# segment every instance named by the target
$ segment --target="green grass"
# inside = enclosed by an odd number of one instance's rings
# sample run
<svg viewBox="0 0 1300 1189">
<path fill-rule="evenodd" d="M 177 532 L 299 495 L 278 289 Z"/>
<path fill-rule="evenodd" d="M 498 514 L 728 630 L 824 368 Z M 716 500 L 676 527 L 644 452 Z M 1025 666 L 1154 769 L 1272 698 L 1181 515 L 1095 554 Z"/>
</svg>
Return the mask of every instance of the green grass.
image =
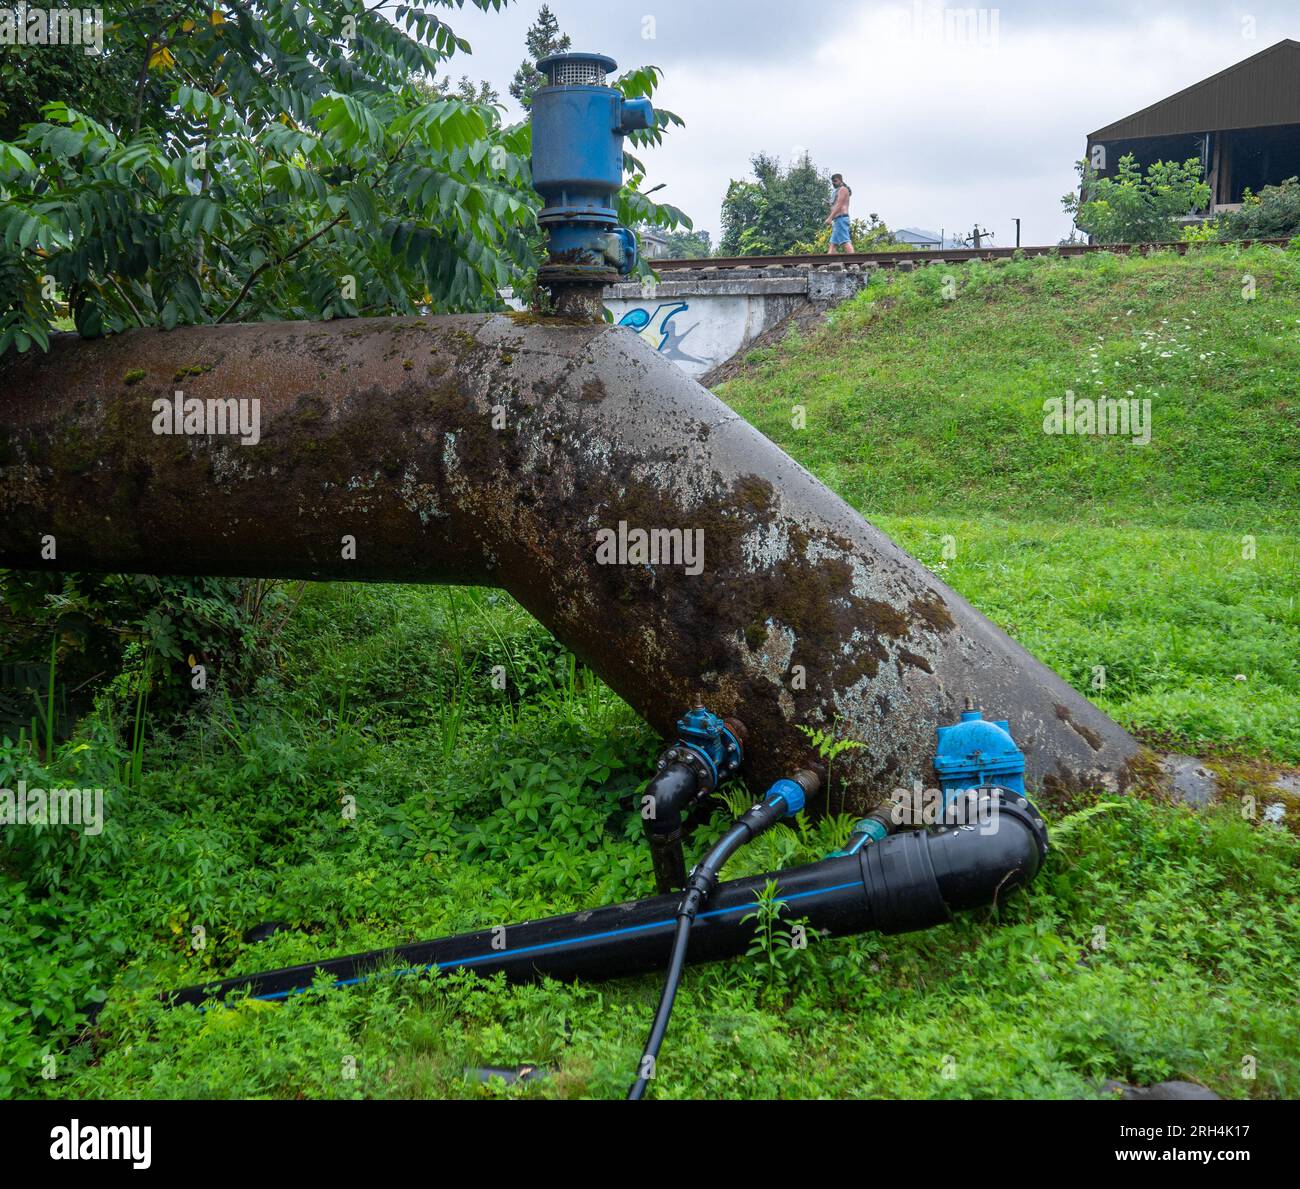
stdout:
<svg viewBox="0 0 1300 1189">
<path fill-rule="evenodd" d="M 1048 257 L 954 267 L 932 266 L 888 283 L 882 277 L 836 313 L 829 331 L 755 355 L 753 371 L 719 390 L 728 402 L 866 514 L 984 516 L 1113 525 L 1133 523 L 1218 530 L 1237 535 L 1294 530 L 1300 492 L 1300 254 L 1259 247 L 1246 252 L 1214 248 L 1189 257 L 1096 255 L 1066 262 Z M 1153 436 L 1146 448 L 1111 437 L 1083 438 L 1043 433 L 1044 402 L 1067 393 L 1152 400 Z M 791 429 L 795 405 L 806 410 L 806 429 Z M 1255 277 L 1255 300 L 1242 298 L 1246 276 Z"/>
<path fill-rule="evenodd" d="M 109 794 L 104 835 L 77 847 L 55 832 L 28 835 L 0 861 L 0 1096 L 618 1096 L 627 1090 L 659 991 L 655 977 L 603 985 L 512 988 L 463 976 L 378 981 L 358 990 L 208 1012 L 161 1009 L 155 996 L 169 987 L 643 896 L 653 881 L 634 806 L 659 744 L 625 706 L 510 600 L 490 592 L 342 586 L 312 588 L 286 634 L 286 663 L 236 699 L 217 688 L 181 723 L 151 723 L 142 759 L 133 750 L 132 699 L 110 700 L 46 761 L 12 742 L 0 746 L 0 784 L 103 785 Z M 956 303 L 935 296 L 930 272 L 899 278 L 729 386 L 724 395 L 1063 676 L 1129 726 L 1193 751 L 1236 752 L 1231 762 L 1300 761 L 1294 403 L 1297 302 L 1294 258 L 1261 250 L 1238 260 L 1222 249 L 1188 260 L 1100 258 L 965 270 Z M 1028 895 L 918 936 L 815 941 L 807 950 L 689 970 L 659 1067 L 654 1096 L 1089 1097 L 1107 1077 L 1142 1083 L 1187 1077 L 1230 1097 L 1300 1096 L 1300 842 L 1293 832 L 1251 823 L 1229 804 L 1202 812 L 1130 798 L 1116 804 L 1084 798 L 1051 814 L 1054 854 Z M 1129 388 L 1139 379 L 1162 392 L 1151 451 L 1040 433 L 1043 390 L 1084 374 L 1088 345 L 1117 325 L 1128 338 L 1100 349 Z M 729 877 L 819 858 L 842 840 L 842 820 L 775 830 L 739 856 Z M 1127 351 L 1130 338 L 1197 308 L 1197 351 L 1150 364 Z M 466 1069 L 537 1062 L 551 1075 L 529 1087 L 479 1086 Z M 1241 310 L 1227 282 L 1248 269 L 1259 278 L 1259 301 Z M 274 918 L 293 927 L 258 946 L 241 941 L 249 926 Z M 795 398 L 809 409 L 807 430 L 789 428 Z M 725 825 L 721 808 L 695 848 Z M 84 1008 L 107 1003 L 92 1027 Z"/>
<path fill-rule="evenodd" d="M 1244 560 L 1239 539 L 1229 534 L 1133 525 L 1109 528 L 1090 524 L 880 516 L 877 523 L 1012 636 L 1123 725 L 1154 740 L 1193 752 L 1238 751 L 1290 763 L 1300 762 L 1300 538 L 1274 533 L 1257 538 L 1253 560 Z M 945 561 L 945 542 L 957 555 Z"/>
<path fill-rule="evenodd" d="M 364 989 L 210 1013 L 159 1008 L 155 993 L 218 973 L 245 972 L 644 895 L 653 879 L 632 806 L 656 744 L 605 688 L 580 671 L 573 686 L 545 634 L 498 596 L 458 592 L 455 619 L 445 591 L 338 587 L 314 589 L 293 632 L 291 670 L 233 706 L 215 698 L 178 736 L 153 738 L 139 797 L 117 796 L 99 851 L 47 892 L 9 880 L 1 920 L 0 1000 L 29 1007 L 35 980 L 47 997 L 31 1031 L 6 1030 L 7 1069 L 21 1092 L 81 1096 L 615 1095 L 625 1090 L 658 991 L 655 978 L 602 986 L 510 988 L 458 976 L 381 982 Z M 1204 814 L 1131 800 L 1090 817 L 1054 818 L 1055 856 L 1029 895 L 921 936 L 819 942 L 774 970 L 754 960 L 689 971 L 655 1091 L 656 1095 L 1090 1096 L 1107 1076 L 1148 1082 L 1181 1075 L 1233 1096 L 1276 1096 L 1300 1092 L 1300 842 L 1284 830 L 1261 830 L 1224 808 Z M 462 705 L 457 753 L 446 763 L 436 749 L 459 654 L 471 671 L 488 671 L 504 651 L 536 688 L 520 706 L 478 681 Z M 728 873 L 741 876 L 817 858 L 831 849 L 843 824 L 829 822 L 762 838 Z M 69 997 L 93 986 L 109 1000 L 95 1027 L 81 1033 L 59 1003 L 53 962 L 64 963 Z M 477 1086 L 466 1068 L 540 1062 L 555 1076 L 527 1090 Z M 253 947 L 239 938 L 264 919 L 287 920 L 294 929 Z M 21 1073 L 55 1040 L 56 1079 Z M 1257 1078 L 1239 1076 L 1245 1056 L 1256 1058 Z M 196 923 L 205 928 L 205 949 L 190 946 Z M 345 795 L 356 798 L 356 818 L 341 815 Z"/>
</svg>

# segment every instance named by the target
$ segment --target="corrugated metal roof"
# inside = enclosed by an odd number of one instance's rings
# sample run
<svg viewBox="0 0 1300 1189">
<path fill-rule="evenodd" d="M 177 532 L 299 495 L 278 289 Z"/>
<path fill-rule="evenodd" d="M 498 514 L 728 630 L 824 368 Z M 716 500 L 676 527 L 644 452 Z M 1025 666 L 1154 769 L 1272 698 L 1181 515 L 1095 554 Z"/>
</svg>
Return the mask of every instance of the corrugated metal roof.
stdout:
<svg viewBox="0 0 1300 1189">
<path fill-rule="evenodd" d="M 1300 42 L 1288 38 L 1217 74 L 1089 135 L 1090 142 L 1119 140 L 1300 123 Z"/>
</svg>

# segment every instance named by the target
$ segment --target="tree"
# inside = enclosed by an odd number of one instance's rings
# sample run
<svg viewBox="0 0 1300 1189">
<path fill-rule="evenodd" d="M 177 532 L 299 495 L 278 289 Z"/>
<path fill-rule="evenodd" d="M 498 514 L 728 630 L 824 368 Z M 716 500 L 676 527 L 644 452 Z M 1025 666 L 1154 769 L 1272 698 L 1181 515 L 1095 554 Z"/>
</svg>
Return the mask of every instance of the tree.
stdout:
<svg viewBox="0 0 1300 1189">
<path fill-rule="evenodd" d="M 695 259 L 706 258 L 712 255 L 712 246 L 710 233 L 706 230 L 669 232 L 664 237 L 668 259 Z"/>
<path fill-rule="evenodd" d="M 136 96 L 140 64 L 122 51 L 88 55 L 81 45 L 45 45 L 35 49 L 21 45 L 0 43 L 0 140 L 14 140 L 24 125 L 39 121 L 41 105 L 53 98 L 77 99 L 85 110 L 98 112 L 102 122 L 118 127 L 129 127 L 134 112 L 139 109 L 143 125 L 160 131 L 165 128 L 167 91 L 156 72 L 147 75 L 143 94 Z M 16 6 L 0 3 L 0 15 L 8 8 L 11 20 L 18 21 L 21 11 Z"/>
<path fill-rule="evenodd" d="M 68 319 L 84 337 L 135 327 L 499 308 L 498 287 L 526 288 L 539 260 L 538 198 L 531 187 L 529 123 L 506 126 L 481 87 L 436 81 L 449 58 L 470 48 L 438 16 L 463 0 L 229 0 L 215 10 L 209 0 L 105 0 L 107 74 L 93 87 L 42 51 L 28 80 L 26 126 L 0 141 L 0 353 L 48 348 L 51 330 Z M 97 660 L 79 671 L 87 677 L 111 667 L 101 658 L 139 640 L 167 664 L 194 650 L 246 657 L 266 606 L 264 585 L 213 579 L 103 580 L 74 575 L 0 573 L 0 633 L 14 637 L 14 619 L 31 624 L 33 647 L 59 639 L 59 673 L 66 674 L 69 647 Z M 618 198 L 624 224 L 678 227 L 686 217 L 640 194 L 645 168 L 629 153 L 629 176 Z M 628 72 L 614 83 L 629 97 L 653 97 L 662 75 L 649 67 Z M 633 135 L 631 148 L 658 144 L 678 118 L 661 109 L 656 127 Z M 0 85 L 10 78 L 8 55 L 0 59 Z M 469 0 L 483 10 L 500 8 L 499 0 Z"/>
<path fill-rule="evenodd" d="M 817 169 L 807 154 L 785 170 L 777 158 L 760 152 L 750 160 L 755 180 L 732 180 L 722 207 L 723 238 L 718 250 L 722 256 L 777 255 L 789 253 L 797 243 L 814 241 L 824 225 L 833 197 L 829 175 Z"/>
<path fill-rule="evenodd" d="M 502 105 L 501 96 L 494 86 L 486 80 L 475 81 L 468 74 L 462 74 L 457 82 L 453 83 L 450 75 L 432 85 L 431 92 L 438 96 L 453 96 L 468 104 L 493 107 Z"/>
<path fill-rule="evenodd" d="M 1201 161 L 1194 157 L 1184 162 L 1154 162 L 1144 175 L 1133 154 L 1121 157 L 1115 177 L 1101 177 L 1086 159 L 1075 165 L 1081 180 L 1080 193 L 1063 196 L 1062 204 L 1080 229 L 1089 234 L 1096 243 L 1135 243 L 1166 242 L 1179 239 L 1179 220 L 1207 206 L 1211 197 L 1210 187 L 1203 182 Z"/>
<path fill-rule="evenodd" d="M 530 186 L 530 125 L 504 126 L 498 108 L 432 92 L 439 67 L 467 46 L 436 14 L 460 0 L 405 0 L 396 23 L 364 0 L 244 0 L 220 12 L 202 0 L 117 7 L 107 16 L 111 54 L 136 65 L 131 104 L 81 111 L 67 94 L 44 104 L 42 119 L 0 147 L 0 351 L 48 345 L 49 329 L 65 316 L 87 337 L 140 326 L 496 309 L 500 287 L 525 286 L 537 263 L 537 197 Z M 638 193 L 645 170 L 629 155 L 632 172 L 618 204 L 624 222 L 676 226 L 685 216 Z M 628 95 L 652 95 L 661 74 L 647 67 L 617 81 Z M 635 135 L 633 145 L 656 144 L 676 117 L 662 112 L 656 128 Z M 151 87 L 165 92 L 165 118 L 156 130 L 148 118 Z M 497 7 L 496 0 L 471 0 L 483 10 Z"/>
<path fill-rule="evenodd" d="M 526 108 L 530 107 L 535 91 L 546 84 L 546 78 L 536 67 L 536 63 L 551 55 L 568 52 L 572 44 L 570 36 L 560 33 L 559 22 L 547 5 L 543 4 L 539 11 L 538 18 L 527 32 L 526 41 L 529 58 L 521 63 L 509 88 L 510 94 Z"/>
</svg>

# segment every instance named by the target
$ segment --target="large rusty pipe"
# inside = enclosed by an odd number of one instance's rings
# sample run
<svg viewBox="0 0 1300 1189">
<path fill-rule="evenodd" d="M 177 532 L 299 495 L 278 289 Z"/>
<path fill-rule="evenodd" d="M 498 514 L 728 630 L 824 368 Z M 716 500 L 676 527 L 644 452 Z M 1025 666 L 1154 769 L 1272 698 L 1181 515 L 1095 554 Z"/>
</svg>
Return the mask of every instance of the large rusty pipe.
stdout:
<svg viewBox="0 0 1300 1189">
<path fill-rule="evenodd" d="M 749 726 L 749 775 L 759 787 L 808 763 L 810 746 L 800 726 L 833 728 L 867 745 L 836 760 L 836 783 L 860 806 L 916 779 L 930 784 L 935 725 L 956 720 L 967 697 L 1009 723 L 1027 758 L 1031 785 L 1122 785 L 1138 747 L 1127 734 L 704 388 L 625 329 L 524 316 L 499 315 L 248 325 L 134 332 L 94 343 L 60 335 L 48 354 L 0 360 L 0 565 L 11 568 L 499 585 L 504 587 L 665 736 L 694 692 Z M 230 434 L 169 435 L 158 413 L 179 389 L 187 399 L 258 401 L 260 439 L 251 445 Z M 638 531 L 661 531 L 665 555 L 649 560 L 638 554 Z"/>
</svg>

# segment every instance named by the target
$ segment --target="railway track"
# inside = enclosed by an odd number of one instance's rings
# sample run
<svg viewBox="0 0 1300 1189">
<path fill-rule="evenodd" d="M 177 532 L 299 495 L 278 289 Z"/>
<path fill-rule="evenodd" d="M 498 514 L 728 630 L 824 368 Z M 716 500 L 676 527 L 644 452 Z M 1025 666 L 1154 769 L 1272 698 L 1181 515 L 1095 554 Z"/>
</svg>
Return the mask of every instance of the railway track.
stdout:
<svg viewBox="0 0 1300 1189">
<path fill-rule="evenodd" d="M 1181 242 L 1127 245 L 1063 245 L 1010 248 L 983 248 L 904 250 L 834 255 L 805 255 L 657 260 L 649 262 L 657 273 L 714 269 L 827 268 L 857 266 L 895 267 L 901 264 L 961 263 L 975 260 L 993 260 L 1056 254 L 1063 257 L 1077 257 L 1099 252 L 1132 251 L 1148 254 L 1159 251 L 1175 251 L 1181 254 L 1206 245 Z M 1231 241 L 1243 247 L 1262 244 L 1286 246 L 1288 239 L 1257 240 Z"/>
</svg>

